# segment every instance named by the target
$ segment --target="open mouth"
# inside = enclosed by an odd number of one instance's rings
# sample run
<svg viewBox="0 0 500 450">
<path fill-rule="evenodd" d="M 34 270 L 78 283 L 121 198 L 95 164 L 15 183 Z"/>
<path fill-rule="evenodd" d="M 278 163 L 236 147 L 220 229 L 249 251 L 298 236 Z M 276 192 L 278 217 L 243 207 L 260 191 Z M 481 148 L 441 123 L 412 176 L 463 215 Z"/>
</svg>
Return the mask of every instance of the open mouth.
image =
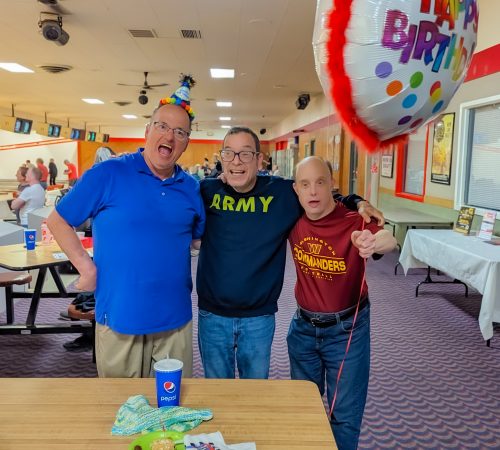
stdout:
<svg viewBox="0 0 500 450">
<path fill-rule="evenodd" d="M 232 169 L 234 170 L 230 170 L 230 174 L 233 175 L 237 176 L 245 174 L 245 171 L 243 170 L 236 170 Z"/>
<path fill-rule="evenodd" d="M 166 144 L 160 144 L 158 148 L 158 152 L 163 156 L 167 157 L 171 155 L 172 151 L 172 147 Z"/>
</svg>

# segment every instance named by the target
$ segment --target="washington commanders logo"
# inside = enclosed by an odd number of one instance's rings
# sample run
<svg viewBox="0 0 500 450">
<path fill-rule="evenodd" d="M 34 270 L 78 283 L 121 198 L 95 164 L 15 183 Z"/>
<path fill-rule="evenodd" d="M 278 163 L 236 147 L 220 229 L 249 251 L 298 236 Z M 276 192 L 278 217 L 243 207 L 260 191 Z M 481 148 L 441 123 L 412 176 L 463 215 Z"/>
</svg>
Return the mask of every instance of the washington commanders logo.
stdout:
<svg viewBox="0 0 500 450">
<path fill-rule="evenodd" d="M 293 252 L 294 259 L 298 262 L 303 273 L 313 277 L 328 280 L 332 280 L 334 275 L 346 274 L 346 266 L 344 258 L 336 257 L 335 252 L 329 244 L 321 239 L 312 237 L 306 237 L 297 244 L 294 245 Z"/>
</svg>

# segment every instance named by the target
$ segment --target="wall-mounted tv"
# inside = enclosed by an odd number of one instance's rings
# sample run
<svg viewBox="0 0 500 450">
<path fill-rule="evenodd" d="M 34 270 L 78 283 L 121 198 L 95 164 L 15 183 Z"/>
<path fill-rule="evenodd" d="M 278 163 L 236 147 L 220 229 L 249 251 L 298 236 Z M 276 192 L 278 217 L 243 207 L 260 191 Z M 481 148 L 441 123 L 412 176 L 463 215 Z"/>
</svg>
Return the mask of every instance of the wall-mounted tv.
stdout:
<svg viewBox="0 0 500 450">
<path fill-rule="evenodd" d="M 73 128 L 71 132 L 70 138 L 72 139 L 79 140 L 83 140 L 85 137 L 85 130 L 81 129 L 75 129 Z"/>
<path fill-rule="evenodd" d="M 89 141 L 94 142 L 96 139 L 96 132 L 94 131 L 90 131 L 87 133 L 87 137 L 86 140 Z"/>
<path fill-rule="evenodd" d="M 103 134 L 103 141 L 101 142 L 105 143 L 109 142 L 109 134 Z"/>
<path fill-rule="evenodd" d="M 20 118 L 16 118 L 14 129 L 14 132 L 19 133 L 26 134 L 30 134 L 32 126 L 32 120 L 24 119 Z"/>
<path fill-rule="evenodd" d="M 48 133 L 47 133 L 49 137 L 60 137 L 61 127 L 60 125 L 53 124 L 49 124 L 48 127 Z"/>
</svg>

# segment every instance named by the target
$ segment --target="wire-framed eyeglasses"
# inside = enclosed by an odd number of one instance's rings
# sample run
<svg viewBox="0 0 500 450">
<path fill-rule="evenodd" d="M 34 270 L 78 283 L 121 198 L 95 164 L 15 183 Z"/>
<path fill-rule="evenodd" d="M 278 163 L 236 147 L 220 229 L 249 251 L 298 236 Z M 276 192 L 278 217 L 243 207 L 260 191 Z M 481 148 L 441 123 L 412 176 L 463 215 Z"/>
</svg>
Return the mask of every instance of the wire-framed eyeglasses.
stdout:
<svg viewBox="0 0 500 450">
<path fill-rule="evenodd" d="M 156 131 L 157 131 L 161 134 L 166 134 L 169 130 L 173 130 L 174 138 L 180 141 L 185 141 L 189 138 L 190 133 L 186 131 L 181 128 L 171 128 L 167 123 L 159 121 L 154 121 L 152 124 Z"/>
<path fill-rule="evenodd" d="M 221 149 L 220 153 L 222 161 L 226 162 L 230 162 L 234 160 L 237 155 L 239 159 L 242 163 L 248 163 L 252 161 L 258 152 L 253 151 L 245 150 L 238 152 L 228 149 Z"/>
</svg>

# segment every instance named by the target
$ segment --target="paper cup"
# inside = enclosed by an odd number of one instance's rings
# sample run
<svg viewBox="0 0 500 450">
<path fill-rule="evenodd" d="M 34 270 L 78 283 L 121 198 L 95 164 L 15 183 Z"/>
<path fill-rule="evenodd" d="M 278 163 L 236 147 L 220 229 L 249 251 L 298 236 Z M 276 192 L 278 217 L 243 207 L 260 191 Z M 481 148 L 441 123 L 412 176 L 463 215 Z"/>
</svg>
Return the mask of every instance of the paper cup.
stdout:
<svg viewBox="0 0 500 450">
<path fill-rule="evenodd" d="M 178 406 L 180 401 L 181 385 L 183 361 L 175 359 L 165 359 L 159 361 L 154 364 L 156 379 L 157 399 L 158 407 L 171 406 Z"/>
<path fill-rule="evenodd" d="M 24 232 L 25 245 L 27 250 L 33 250 L 35 249 L 36 241 L 36 229 L 25 229 Z"/>
</svg>

